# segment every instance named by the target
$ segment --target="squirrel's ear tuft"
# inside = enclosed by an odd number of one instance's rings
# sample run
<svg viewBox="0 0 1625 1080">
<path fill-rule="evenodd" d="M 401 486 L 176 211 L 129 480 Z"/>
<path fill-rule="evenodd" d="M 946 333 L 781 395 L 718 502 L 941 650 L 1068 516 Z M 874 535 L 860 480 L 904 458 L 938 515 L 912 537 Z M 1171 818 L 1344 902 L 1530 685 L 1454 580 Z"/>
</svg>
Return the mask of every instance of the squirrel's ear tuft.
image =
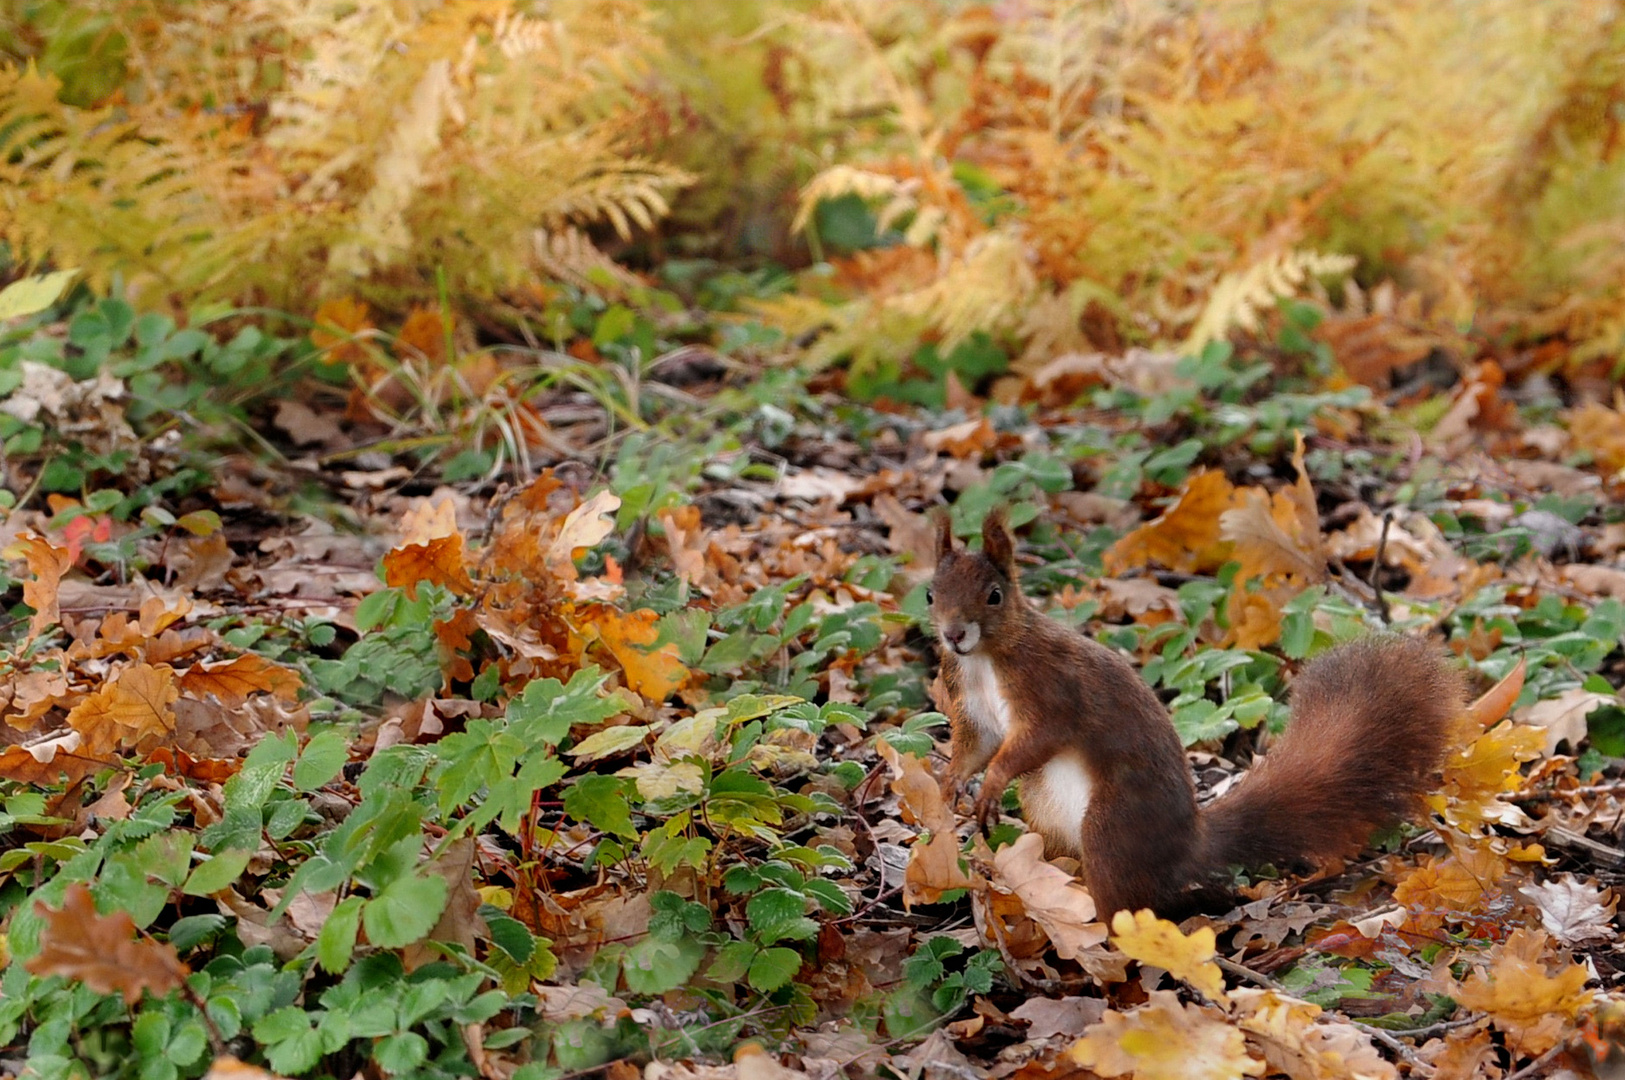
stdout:
<svg viewBox="0 0 1625 1080">
<path fill-rule="evenodd" d="M 1016 579 L 1014 542 L 1008 526 L 1006 511 L 1003 507 L 998 507 L 988 513 L 982 525 L 983 554 L 1013 583 Z"/>
<path fill-rule="evenodd" d="M 951 515 L 946 507 L 938 507 L 930 512 L 929 516 L 935 527 L 935 540 L 936 562 L 940 565 L 953 550 L 953 539 Z"/>
</svg>

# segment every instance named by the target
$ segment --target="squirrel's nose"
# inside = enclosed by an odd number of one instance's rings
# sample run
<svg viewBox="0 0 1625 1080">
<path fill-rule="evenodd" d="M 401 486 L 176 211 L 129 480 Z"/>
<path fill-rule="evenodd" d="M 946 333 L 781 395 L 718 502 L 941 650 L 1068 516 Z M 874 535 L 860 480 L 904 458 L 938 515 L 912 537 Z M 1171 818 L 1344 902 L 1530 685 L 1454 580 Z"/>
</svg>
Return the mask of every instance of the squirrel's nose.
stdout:
<svg viewBox="0 0 1625 1080">
<path fill-rule="evenodd" d="M 952 645 L 956 646 L 962 643 L 966 636 L 966 629 L 962 626 L 952 626 L 943 630 L 943 637 Z"/>
</svg>

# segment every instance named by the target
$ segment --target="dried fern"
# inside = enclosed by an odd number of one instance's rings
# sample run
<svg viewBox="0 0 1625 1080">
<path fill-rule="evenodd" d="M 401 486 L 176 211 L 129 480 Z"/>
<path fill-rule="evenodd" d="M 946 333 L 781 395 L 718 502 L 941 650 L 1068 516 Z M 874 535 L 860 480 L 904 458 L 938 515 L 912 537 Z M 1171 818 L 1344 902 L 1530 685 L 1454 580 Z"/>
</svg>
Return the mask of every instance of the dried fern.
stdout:
<svg viewBox="0 0 1625 1080">
<path fill-rule="evenodd" d="M 1313 252 L 1282 252 L 1238 272 L 1226 275 L 1217 282 L 1182 346 L 1187 353 L 1199 352 L 1208 342 L 1223 338 L 1236 329 L 1257 332 L 1260 314 L 1279 300 L 1298 294 L 1311 279 L 1345 276 L 1354 268 L 1355 260 L 1351 256 L 1318 254 Z"/>
</svg>

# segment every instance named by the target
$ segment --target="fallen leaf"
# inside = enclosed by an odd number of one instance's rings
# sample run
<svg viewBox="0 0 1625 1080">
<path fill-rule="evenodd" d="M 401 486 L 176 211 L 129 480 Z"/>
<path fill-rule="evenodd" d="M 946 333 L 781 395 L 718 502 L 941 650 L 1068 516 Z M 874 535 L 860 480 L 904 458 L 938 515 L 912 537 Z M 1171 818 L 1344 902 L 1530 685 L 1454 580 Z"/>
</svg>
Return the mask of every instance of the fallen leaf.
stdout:
<svg viewBox="0 0 1625 1080">
<path fill-rule="evenodd" d="M 1122 537 L 1103 554 L 1103 562 L 1108 576 L 1119 576 L 1124 570 L 1155 563 L 1174 571 L 1193 572 L 1218 569 L 1229 557 L 1230 546 L 1220 534 L 1220 518 L 1223 513 L 1239 505 L 1240 496 L 1221 470 L 1204 470 L 1189 478 L 1178 500 L 1157 518 Z"/>
<path fill-rule="evenodd" d="M 136 936 L 136 925 L 129 914 L 120 910 L 106 916 L 98 915 L 90 889 L 76 882 L 67 887 L 62 908 L 53 910 L 37 900 L 33 911 L 46 921 L 40 932 L 40 950 L 23 965 L 30 973 L 43 976 L 59 975 L 80 981 L 97 993 L 122 995 L 127 1005 L 133 1005 L 146 990 L 160 999 L 181 986 L 189 970 L 179 959 L 174 947 Z"/>
<path fill-rule="evenodd" d="M 1135 960 L 1163 968 L 1175 977 L 1186 982 L 1214 1001 L 1223 1000 L 1225 993 L 1222 972 L 1214 961 L 1216 934 L 1211 927 L 1200 927 L 1187 936 L 1174 923 L 1158 918 L 1151 910 L 1129 911 L 1115 912 L 1111 924 L 1113 945 Z"/>
<path fill-rule="evenodd" d="M 1077 959 L 1084 951 L 1104 943 L 1108 936 L 1106 925 L 1099 920 L 1094 900 L 1072 875 L 1043 859 L 1043 837 L 1036 833 L 1026 833 L 994 854 L 994 883 L 1013 893 L 1020 901 L 1027 915 L 1041 927 L 1062 959 Z"/>
<path fill-rule="evenodd" d="M 1151 991 L 1149 1003 L 1129 1013 L 1110 1011 L 1070 1050 L 1075 1061 L 1106 1077 L 1131 1075 L 1137 1080 L 1234 1080 L 1238 1077 L 1262 1075 L 1269 1066 L 1248 1054 L 1242 1031 L 1223 1021 L 1213 1009 L 1182 1004 L 1174 991 Z"/>
<path fill-rule="evenodd" d="M 1082 1035 L 1088 1026 L 1100 1021 L 1104 1013 L 1105 1003 L 1101 998 L 1072 996 L 1058 998 L 1032 997 L 1009 1013 L 1012 1017 L 1028 1022 L 1028 1039 L 1046 1039 L 1057 1035 L 1074 1036 Z"/>
<path fill-rule="evenodd" d="M 1526 886 L 1519 890 L 1519 894 L 1532 903 L 1539 912 L 1543 928 L 1554 938 L 1566 946 L 1593 944 L 1608 940 L 1613 934 L 1612 922 L 1618 902 L 1612 891 L 1595 884 L 1583 884 L 1570 873 L 1558 878 Z"/>
<path fill-rule="evenodd" d="M 458 594 L 467 594 L 473 591 L 473 584 L 467 571 L 464 539 L 460 533 L 431 539 L 421 544 L 408 544 L 391 550 L 383 559 L 385 583 L 393 587 L 403 587 L 410 598 L 416 598 L 416 587 L 421 583 L 438 584 Z"/>
<path fill-rule="evenodd" d="M 1544 960 L 1546 936 L 1543 932 L 1519 928 L 1500 946 L 1493 951 L 1489 964 L 1477 966 L 1450 994 L 1465 1009 L 1487 1013 L 1497 1028 L 1506 1034 L 1510 1045 L 1523 1054 L 1540 1055 L 1562 1041 L 1581 1009 L 1590 1003 L 1594 995 L 1583 987 L 1589 977 L 1585 966 L 1571 962 L 1558 964 L 1556 974 L 1549 974 Z"/>
<path fill-rule="evenodd" d="M 1619 705 L 1619 700 L 1615 695 L 1592 692 L 1576 687 L 1564 692 L 1556 698 L 1539 701 L 1515 714 L 1515 721 L 1543 730 L 1545 737 L 1544 753 L 1548 755 L 1555 753 L 1560 743 L 1567 742 L 1576 753 L 1588 733 L 1587 717 L 1596 708 L 1607 705 Z"/>
<path fill-rule="evenodd" d="M 173 670 L 166 666 L 137 663 L 125 668 L 99 690 L 87 696 L 69 712 L 65 722 L 84 737 L 85 753 L 99 757 L 110 755 L 114 750 L 135 748 L 147 737 L 170 734 L 175 728 L 174 705 L 179 695 Z"/>
<path fill-rule="evenodd" d="M 286 702 L 296 701 L 303 682 L 297 671 L 255 653 L 246 653 L 226 661 L 204 661 L 193 665 L 180 677 L 180 687 L 185 693 L 199 697 L 210 693 L 224 706 L 234 709 L 243 705 L 252 694 L 269 693 Z"/>
<path fill-rule="evenodd" d="M 20 537 L 3 552 L 7 558 L 23 558 L 33 578 L 23 583 L 23 602 L 35 611 L 29 625 L 28 639 L 32 640 L 47 628 L 60 622 L 58 591 L 62 577 L 73 564 L 72 555 L 65 549 L 56 547 L 40 536 L 30 534 Z"/>
<path fill-rule="evenodd" d="M 603 641 L 621 666 L 628 688 L 654 702 L 663 701 L 687 682 L 689 671 L 679 657 L 677 643 L 671 642 L 655 647 L 659 634 L 658 617 L 651 609 L 623 613 L 604 604 L 594 607 L 594 624 Z"/>
<path fill-rule="evenodd" d="M 621 500 L 607 489 L 598 493 L 571 511 L 565 518 L 558 533 L 547 550 L 545 557 L 549 570 L 563 580 L 574 581 L 577 576 L 573 561 L 579 552 L 597 545 L 614 531 L 614 514 L 621 505 Z"/>
</svg>

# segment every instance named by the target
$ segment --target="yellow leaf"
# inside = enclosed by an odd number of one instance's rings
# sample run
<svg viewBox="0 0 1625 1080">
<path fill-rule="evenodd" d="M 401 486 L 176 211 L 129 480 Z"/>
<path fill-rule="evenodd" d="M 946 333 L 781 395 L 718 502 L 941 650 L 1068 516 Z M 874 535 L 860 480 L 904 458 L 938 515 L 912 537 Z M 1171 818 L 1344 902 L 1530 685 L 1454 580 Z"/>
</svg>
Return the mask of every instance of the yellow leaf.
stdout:
<svg viewBox="0 0 1625 1080">
<path fill-rule="evenodd" d="M 1211 1000 L 1221 1000 L 1226 996 L 1221 970 L 1214 962 L 1216 935 L 1211 927 L 1202 927 L 1187 936 L 1174 923 L 1160 919 L 1147 908 L 1136 912 L 1119 911 L 1112 917 L 1112 944 L 1133 959 L 1162 968 L 1196 988 Z"/>
<path fill-rule="evenodd" d="M 617 775 L 633 778 L 642 798 L 649 801 L 670 797 L 681 792 L 697 794 L 704 789 L 704 774 L 700 765 L 690 762 L 665 763 L 652 761 L 639 763 L 619 770 Z"/>
<path fill-rule="evenodd" d="M 1571 962 L 1558 963 L 1556 975 L 1549 974 L 1543 961 L 1547 936 L 1542 932 L 1520 928 L 1497 951 L 1488 967 L 1478 967 L 1450 993 L 1463 1008 L 1489 1014 L 1493 1022 L 1523 1054 L 1539 1055 L 1557 1044 L 1571 1028 L 1580 1010 L 1591 1002 L 1593 994 L 1583 988 L 1588 976 L 1585 966 Z"/>
<path fill-rule="evenodd" d="M 75 268 L 20 279 L 0 290 L 0 322 L 38 313 L 54 303 L 79 271 Z"/>
<path fill-rule="evenodd" d="M 1110 1011 L 1072 1047 L 1071 1054 L 1079 1064 L 1107 1077 L 1132 1075 L 1137 1080 L 1235 1080 L 1239 1076 L 1263 1074 L 1267 1065 L 1248 1054 L 1244 1035 L 1206 1008 L 1182 1004 L 1174 991 L 1152 991 L 1148 1004 L 1129 1013 Z"/>
<path fill-rule="evenodd" d="M 605 729 L 587 737 L 566 752 L 580 761 L 610 755 L 640 744 L 651 729 L 646 725 L 620 725 Z"/>
</svg>

